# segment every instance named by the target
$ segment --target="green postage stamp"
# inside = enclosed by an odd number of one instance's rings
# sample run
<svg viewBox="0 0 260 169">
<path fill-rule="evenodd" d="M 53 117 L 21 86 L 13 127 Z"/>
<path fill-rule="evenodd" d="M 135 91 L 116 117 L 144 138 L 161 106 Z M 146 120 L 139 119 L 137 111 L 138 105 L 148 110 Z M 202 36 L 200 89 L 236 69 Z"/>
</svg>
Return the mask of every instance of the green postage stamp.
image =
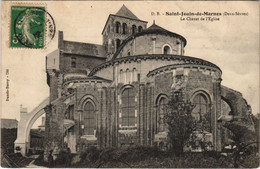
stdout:
<svg viewBox="0 0 260 169">
<path fill-rule="evenodd" d="M 10 41 L 10 47 L 19 48 L 44 48 L 45 44 L 45 27 L 46 21 L 45 23 L 46 14 L 45 7 L 22 6 L 21 6 L 11 6 L 11 10 Z"/>
</svg>

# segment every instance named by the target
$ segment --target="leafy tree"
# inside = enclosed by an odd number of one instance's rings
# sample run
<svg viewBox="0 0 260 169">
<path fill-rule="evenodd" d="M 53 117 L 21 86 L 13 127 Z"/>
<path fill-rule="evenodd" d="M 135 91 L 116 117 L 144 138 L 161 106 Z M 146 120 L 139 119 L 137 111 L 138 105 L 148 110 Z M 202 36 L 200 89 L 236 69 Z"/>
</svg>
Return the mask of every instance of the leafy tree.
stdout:
<svg viewBox="0 0 260 169">
<path fill-rule="evenodd" d="M 188 143 L 189 144 L 191 145 L 193 149 L 200 148 L 201 148 L 202 151 L 211 151 L 213 147 L 212 140 L 211 141 L 208 137 L 211 131 L 210 113 L 209 112 L 200 116 L 202 117 L 198 120 L 193 119 L 193 131 L 191 134 L 191 138 Z"/>
<path fill-rule="evenodd" d="M 174 92 L 170 98 L 168 103 L 166 107 L 164 118 L 165 121 L 168 126 L 168 136 L 171 142 L 173 152 L 178 156 L 183 155 L 185 143 L 190 139 L 191 134 L 194 130 L 194 126 L 192 114 L 191 114 L 194 107 L 190 102 L 188 102 L 184 101 L 182 91 L 177 91 L 179 92 Z"/>
</svg>

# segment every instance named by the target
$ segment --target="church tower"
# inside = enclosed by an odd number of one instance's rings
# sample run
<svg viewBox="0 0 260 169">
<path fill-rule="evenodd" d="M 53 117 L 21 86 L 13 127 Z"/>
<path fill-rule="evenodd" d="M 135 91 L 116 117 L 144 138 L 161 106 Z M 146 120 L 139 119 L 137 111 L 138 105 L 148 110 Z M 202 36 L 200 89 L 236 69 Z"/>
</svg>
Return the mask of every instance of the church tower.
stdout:
<svg viewBox="0 0 260 169">
<path fill-rule="evenodd" d="M 124 5 L 123 5 L 116 14 L 110 14 L 102 32 L 103 38 L 103 45 L 105 48 L 107 55 L 107 60 L 110 60 L 122 42 L 128 37 L 133 34 L 140 32 L 144 29 L 146 29 L 147 23 L 146 21 L 141 20 L 137 17 Z"/>
</svg>

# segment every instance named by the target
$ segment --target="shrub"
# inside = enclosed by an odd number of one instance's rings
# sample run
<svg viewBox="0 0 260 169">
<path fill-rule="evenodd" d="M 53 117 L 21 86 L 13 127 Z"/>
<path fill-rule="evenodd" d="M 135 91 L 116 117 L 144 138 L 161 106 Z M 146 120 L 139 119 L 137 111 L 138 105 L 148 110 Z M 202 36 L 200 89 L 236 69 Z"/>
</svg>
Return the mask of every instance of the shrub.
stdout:
<svg viewBox="0 0 260 169">
<path fill-rule="evenodd" d="M 131 147 L 111 148 L 106 148 L 101 150 L 94 147 L 90 147 L 80 155 L 81 161 L 73 167 L 85 167 L 91 168 L 95 167 L 106 168 L 152 168 L 229 168 L 233 167 L 232 159 L 228 157 L 221 156 L 219 152 L 210 151 L 206 152 L 197 153 L 191 152 L 187 152 L 182 155 L 184 156 L 175 156 L 172 152 L 168 152 L 160 151 L 157 147 L 143 146 L 129 146 Z"/>
<path fill-rule="evenodd" d="M 86 151 L 82 152 L 80 156 L 81 162 L 92 162 L 92 163 L 96 162 L 99 158 L 100 154 L 100 150 L 99 150 L 94 146 L 90 146 Z"/>
<path fill-rule="evenodd" d="M 38 158 L 36 160 L 35 158 L 34 164 L 40 166 L 48 166 L 48 162 L 45 162 L 44 159 L 44 152 L 41 152 Z"/>
<path fill-rule="evenodd" d="M 69 156 L 68 152 L 64 150 L 61 150 L 57 156 L 57 159 L 55 161 L 55 165 L 59 165 L 63 164 L 68 160 L 68 156 Z"/>
</svg>

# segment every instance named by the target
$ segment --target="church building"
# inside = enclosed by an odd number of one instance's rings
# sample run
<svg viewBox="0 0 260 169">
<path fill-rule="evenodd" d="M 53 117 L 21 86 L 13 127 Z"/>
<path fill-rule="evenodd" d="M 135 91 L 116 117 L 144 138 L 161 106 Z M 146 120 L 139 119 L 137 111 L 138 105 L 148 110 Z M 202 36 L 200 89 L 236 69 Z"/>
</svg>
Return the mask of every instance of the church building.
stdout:
<svg viewBox="0 0 260 169">
<path fill-rule="evenodd" d="M 208 61 L 193 57 L 185 56 L 185 48 L 187 41 L 183 36 L 165 29 L 154 23 L 147 28 L 147 22 L 140 19 L 131 12 L 124 4 L 117 13 L 109 15 L 102 32 L 103 44 L 82 43 L 64 40 L 62 31 L 58 35 L 58 49 L 47 55 L 46 60 L 47 83 L 50 88 L 50 103 L 45 109 L 46 114 L 45 131 L 45 148 L 47 152 L 51 149 L 55 151 L 68 146 L 73 153 L 78 153 L 91 145 L 99 148 L 128 146 L 129 145 L 164 145 L 163 141 L 167 135 L 167 128 L 163 121 L 165 106 L 173 90 L 182 90 L 184 99 L 195 105 L 192 114 L 197 121 L 207 116 L 208 127 L 205 131 L 208 141 L 212 142 L 212 149 L 220 152 L 225 141 L 225 131 L 221 129 L 220 119 L 231 119 L 245 117 L 250 111 L 250 107 L 243 98 L 241 93 L 221 85 L 222 71 L 218 66 Z"/>
</svg>

